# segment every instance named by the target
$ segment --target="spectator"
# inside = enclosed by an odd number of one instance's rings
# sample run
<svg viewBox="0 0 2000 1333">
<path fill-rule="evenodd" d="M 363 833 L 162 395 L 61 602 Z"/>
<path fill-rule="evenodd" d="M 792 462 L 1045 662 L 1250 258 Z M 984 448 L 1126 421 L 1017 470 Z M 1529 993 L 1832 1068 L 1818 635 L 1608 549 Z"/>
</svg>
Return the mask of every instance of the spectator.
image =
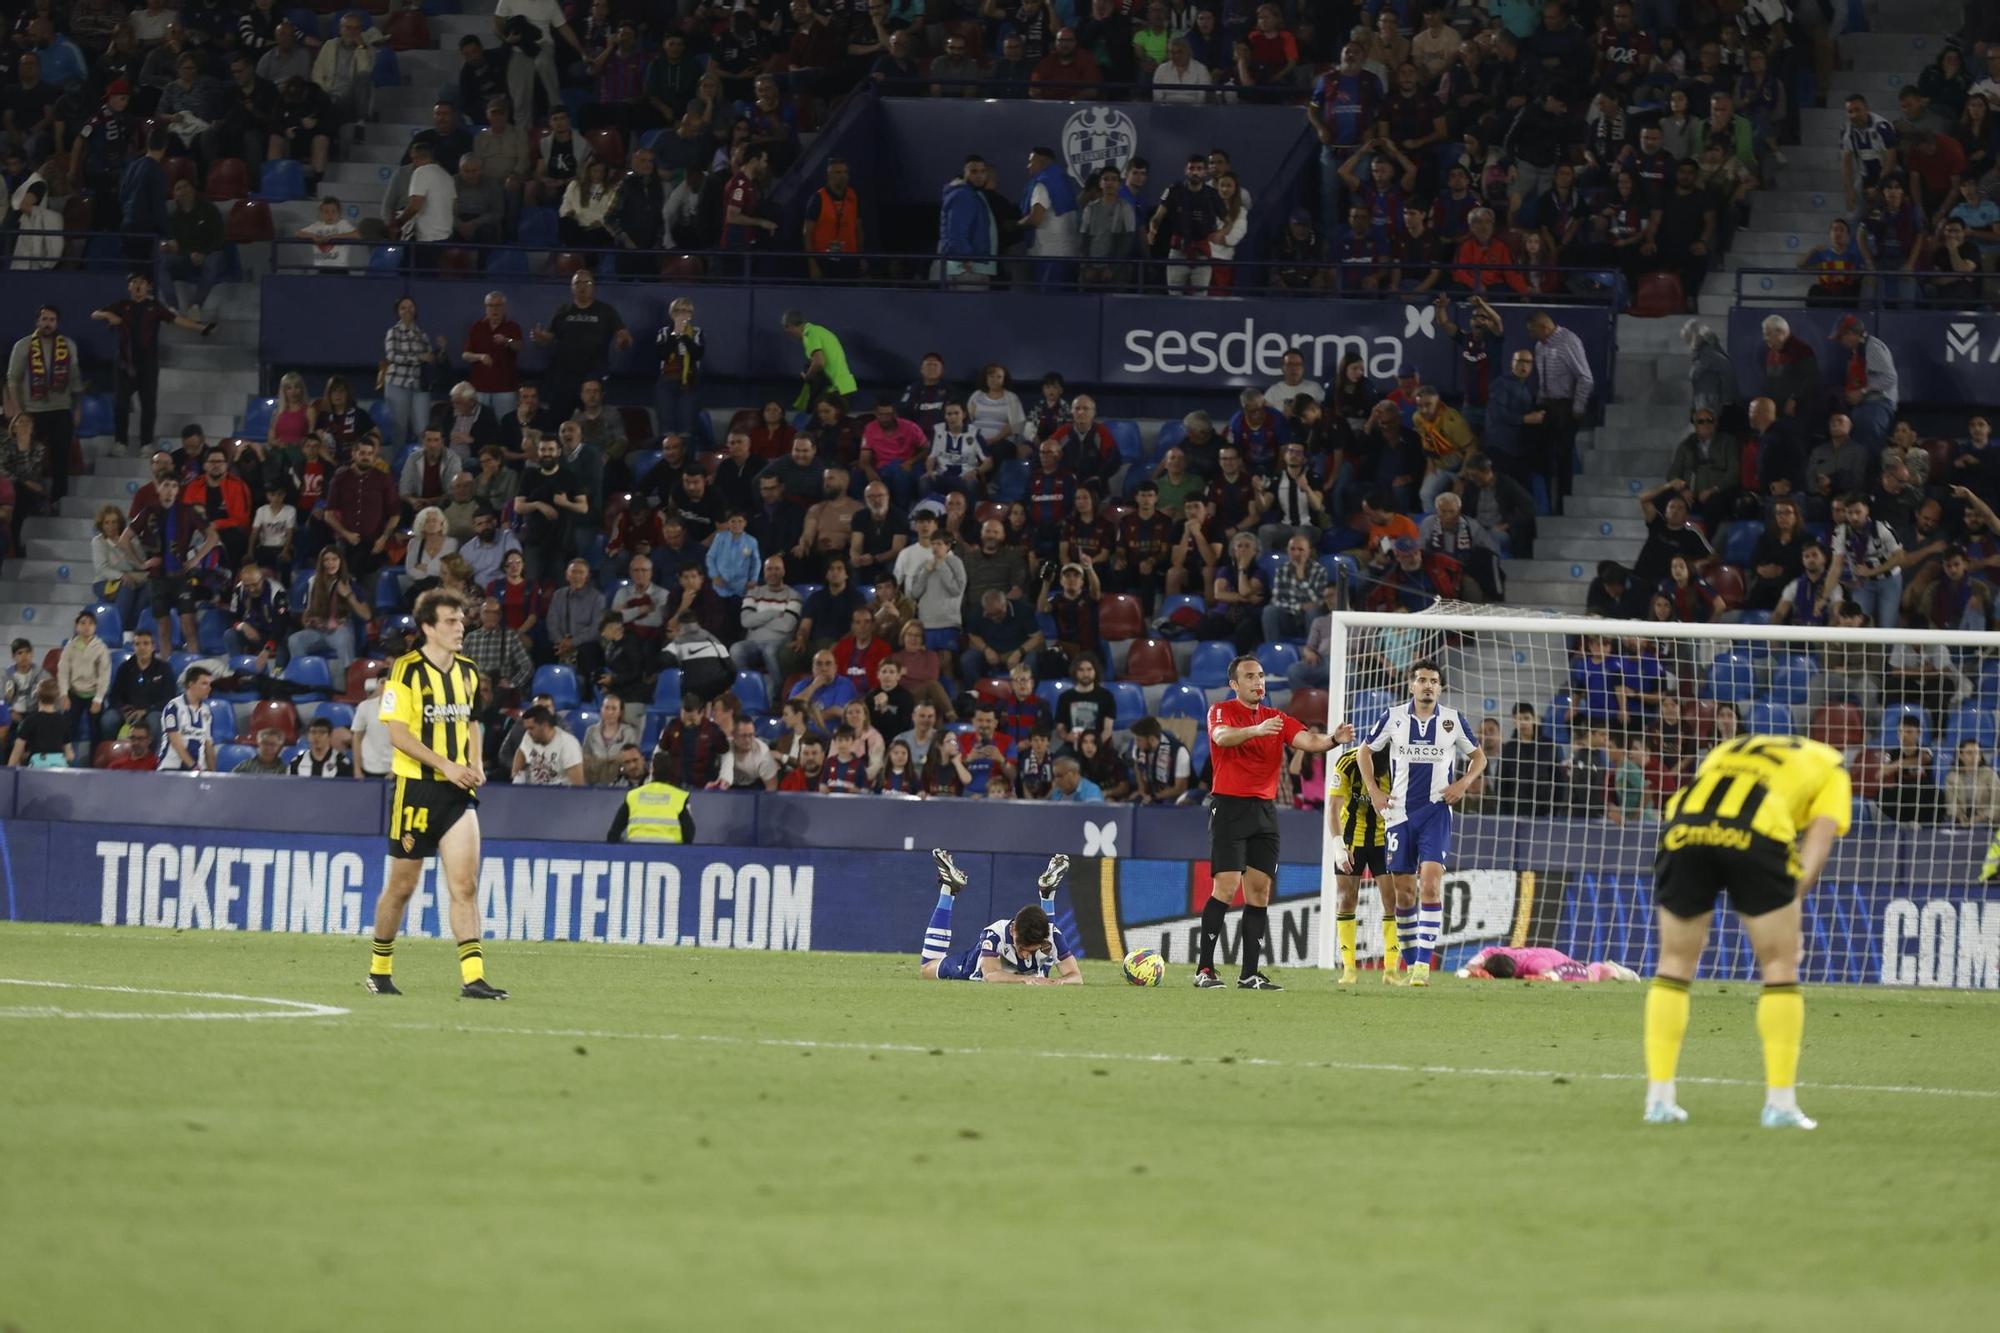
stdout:
<svg viewBox="0 0 2000 1333">
<path fill-rule="evenodd" d="M 97 635 L 97 621 L 94 612 L 85 610 L 75 616 L 73 637 L 62 647 L 56 675 L 60 705 L 65 709 L 70 738 L 76 747 L 74 763 L 89 768 L 99 722 L 111 683 L 111 662 L 105 644 Z"/>
<path fill-rule="evenodd" d="M 542 396 L 558 421 L 572 415 L 580 401 L 583 382 L 603 379 L 611 349 L 629 350 L 634 338 L 613 306 L 596 300 L 595 277 L 587 270 L 579 270 L 571 278 L 571 301 L 558 308 L 545 327 L 537 323 L 530 335 L 537 344 L 550 348 L 551 367 L 542 387 Z"/>
<path fill-rule="evenodd" d="M 1967 737 L 1958 743 L 1953 768 L 1945 777 L 1945 799 L 1951 820 L 1955 825 L 1985 827 L 2000 823 L 2000 776 L 1983 760 L 1980 741 Z"/>
<path fill-rule="evenodd" d="M 359 12 L 349 11 L 341 16 L 336 39 L 322 44 L 312 66 L 311 79 L 328 97 L 336 123 L 349 123 L 366 120 L 372 115 L 374 51 L 363 38 L 364 22 Z"/>
<path fill-rule="evenodd" d="M 678 715 L 663 728 L 654 753 L 655 766 L 665 766 L 670 781 L 688 790 L 697 790 L 717 784 L 731 747 L 730 737 L 705 715 L 706 700 L 702 696 L 683 691 Z"/>
<path fill-rule="evenodd" d="M 526 735 L 513 757 L 511 770 L 512 780 L 515 784 L 578 787 L 584 785 L 582 749 L 575 736 L 560 725 L 553 711 L 545 705 L 536 705 L 525 714 Z"/>
<path fill-rule="evenodd" d="M 155 481 L 156 501 L 133 517 L 122 538 L 128 557 L 144 569 L 154 615 L 161 624 L 178 610 L 185 642 L 198 642 L 195 612 L 207 598 L 200 571 L 204 561 L 220 542 L 203 520 L 201 511 L 183 501 L 178 477 L 170 475 Z"/>
<path fill-rule="evenodd" d="M 811 673 L 792 688 L 789 697 L 806 705 L 811 715 L 827 726 L 837 725 L 841 712 L 847 703 L 859 695 L 854 679 L 841 670 L 832 648 L 822 648 L 811 657 Z"/>
<path fill-rule="evenodd" d="M 202 666 L 190 666 L 184 674 L 181 694 L 169 701 L 162 712 L 162 738 L 158 771 L 214 771 L 213 720 L 214 706 L 210 699 L 212 687 L 211 673 Z"/>
<path fill-rule="evenodd" d="M 355 442 L 350 465 L 337 471 L 328 485 L 328 500 L 321 514 L 336 537 L 345 560 L 359 579 L 370 579 L 385 561 L 385 551 L 399 514 L 400 500 L 383 464 L 379 461 L 375 439 L 368 437 Z"/>
<path fill-rule="evenodd" d="M 0 685 L 4 685 L 4 704 L 10 711 L 18 714 L 31 711 L 40 683 L 55 679 L 43 666 L 36 662 L 32 642 L 24 638 L 16 638 L 10 645 L 12 665 Z"/>
<path fill-rule="evenodd" d="M 1434 512 L 1426 517 L 1419 528 L 1418 543 L 1425 553 L 1440 553 L 1449 557 L 1465 570 L 1468 580 L 1461 584 L 1461 596 L 1470 601 L 1504 602 L 1504 572 L 1497 538 L 1478 521 L 1466 515 L 1461 495 L 1445 490 L 1436 496 Z"/>
<path fill-rule="evenodd" d="M 967 157 L 959 175 L 947 184 L 942 194 L 937 251 L 942 260 L 942 276 L 946 287 L 983 289 L 997 273 L 996 257 L 1000 249 L 1000 228 L 986 193 L 991 181 L 989 165 L 976 155 Z"/>
<path fill-rule="evenodd" d="M 1539 382 L 1538 403 L 1545 416 L 1541 432 L 1545 440 L 1546 455 L 1552 463 L 1559 495 L 1568 495 L 1576 429 L 1589 411 L 1595 388 L 1594 375 L 1580 339 L 1571 331 L 1561 327 L 1544 311 L 1537 311 L 1527 322 L 1528 333 L 1539 346 L 1536 353 Z"/>
<path fill-rule="evenodd" d="M 33 710 L 25 710 L 11 730 L 12 740 L 9 765 L 13 767 L 62 768 L 71 766 L 75 759 L 71 723 L 63 708 L 61 691 L 54 680 L 44 679 L 33 694 Z"/>
<path fill-rule="evenodd" d="M 1314 557 L 1312 543 L 1303 535 L 1294 535 L 1287 544 L 1287 559 L 1273 574 L 1270 599 L 1260 613 L 1264 641 L 1304 639 L 1327 589 L 1327 573 Z"/>
<path fill-rule="evenodd" d="M 1073 757 L 1066 756 L 1055 759 L 1053 769 L 1053 784 L 1047 799 L 1058 802 L 1103 803 L 1106 794 L 1099 785 L 1083 778 L 1078 760 Z"/>
<path fill-rule="evenodd" d="M 1812 449 L 1807 456 L 1805 470 L 1811 494 L 1829 499 L 1845 492 L 1859 489 L 1864 482 L 1869 460 L 1868 452 L 1854 435 L 1850 417 L 1845 413 L 1836 411 L 1827 418 L 1828 439 Z"/>
<path fill-rule="evenodd" d="M 82 367 L 76 342 L 59 331 L 59 311 L 51 304 L 38 308 L 35 329 L 12 346 L 7 373 L 7 396 L 17 414 L 27 416 L 32 424 L 32 438 L 47 449 L 46 502 L 52 506 L 67 495 L 75 412 L 82 389 Z M 18 541 L 20 528 L 17 522 L 14 535 Z"/>
<path fill-rule="evenodd" d="M 333 748 L 333 725 L 327 718 L 315 717 L 306 729 L 306 746 L 284 766 L 284 771 L 292 775 L 319 778 L 350 778 L 354 776 L 353 759 L 348 750 Z"/>
<path fill-rule="evenodd" d="M 1901 568 L 1904 548 L 1891 525 L 1871 517 L 1870 498 L 1859 490 L 1848 493 L 1836 506 L 1830 577 L 1841 585 L 1848 598 L 1860 606 L 1874 624 L 1887 630 L 1898 627 L 1903 579 Z"/>
<path fill-rule="evenodd" d="M 243 775 L 284 776 L 292 771 L 281 755 L 285 744 L 284 733 L 275 727 L 267 727 L 256 732 L 256 747 L 253 755 L 241 761 L 230 771 L 234 774 Z"/>
<path fill-rule="evenodd" d="M 133 633 L 133 652 L 113 673 L 105 698 L 105 707 L 100 715 L 99 735 L 107 739 L 114 738 L 120 730 L 143 722 L 157 726 L 158 715 L 174 694 L 174 680 L 169 664 L 155 654 L 155 639 L 151 630 L 139 629 Z"/>
<path fill-rule="evenodd" d="M 365 622 L 371 614 L 368 606 L 356 590 L 347 562 L 338 548 L 330 547 L 321 550 L 313 573 L 308 580 L 299 618 L 301 628 L 289 636 L 288 649 L 291 657 L 314 655 L 331 657 L 333 678 L 343 680 L 348 666 L 357 656 L 353 617 Z"/>
<path fill-rule="evenodd" d="M 1054 780 L 1049 800 L 1089 800 L 1082 791 L 1072 795 L 1064 792 L 1065 783 L 1061 771 L 1063 765 L 1072 760 L 1078 765 L 1081 780 L 1096 787 L 1104 801 L 1123 802 L 1133 794 L 1129 771 L 1111 742 L 1093 732 L 1080 734 L 1074 755 L 1059 756 L 1055 762 Z"/>
</svg>

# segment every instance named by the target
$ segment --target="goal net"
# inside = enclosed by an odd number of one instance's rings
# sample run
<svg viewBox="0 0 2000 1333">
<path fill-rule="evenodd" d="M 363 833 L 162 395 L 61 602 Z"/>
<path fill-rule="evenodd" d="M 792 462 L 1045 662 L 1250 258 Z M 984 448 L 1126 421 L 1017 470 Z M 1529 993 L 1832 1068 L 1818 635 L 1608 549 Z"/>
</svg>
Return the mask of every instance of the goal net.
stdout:
<svg viewBox="0 0 2000 1333">
<path fill-rule="evenodd" d="M 1329 719 L 1351 721 L 1362 738 L 1391 706 L 1407 699 L 1409 667 L 1428 658 L 1443 669 L 1443 703 L 1458 711 L 1489 764 L 1454 816 L 1438 965 L 1451 969 L 1488 944 L 1556 946 L 1582 962 L 1615 961 L 1649 974 L 1655 960 L 1651 872 L 1663 805 L 1715 742 L 1739 733 L 1810 735 L 1846 754 L 1855 794 L 1853 824 L 1805 905 L 1806 981 L 2000 988 L 2000 887 L 1981 879 L 2000 821 L 2000 775 L 1993 766 L 2000 733 L 2000 635 L 1948 631 L 1799 628 L 1750 623 L 1702 625 L 1588 619 L 1441 602 L 1420 614 L 1336 613 L 1329 657 Z M 1755 960 L 1724 899 L 1700 974 L 1711 979 L 1750 979 Z M 1363 883 L 1356 916 L 1361 961 L 1380 966 L 1381 906 L 1372 884 Z M 1319 963 L 1332 966 L 1335 874 L 1330 840 L 1323 855 Z"/>
</svg>

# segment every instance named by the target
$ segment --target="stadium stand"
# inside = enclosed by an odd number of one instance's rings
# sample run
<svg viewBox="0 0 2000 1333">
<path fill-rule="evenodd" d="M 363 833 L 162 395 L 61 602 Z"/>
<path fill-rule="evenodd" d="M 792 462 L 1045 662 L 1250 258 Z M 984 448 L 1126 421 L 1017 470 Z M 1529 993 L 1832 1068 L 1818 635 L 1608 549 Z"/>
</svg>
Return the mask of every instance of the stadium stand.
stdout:
<svg viewBox="0 0 2000 1333">
<path fill-rule="evenodd" d="M 386 660 L 409 646 L 414 597 L 438 585 L 467 595 L 494 773 L 521 706 L 546 693 L 587 740 L 610 692 L 649 747 L 689 696 L 757 721 L 790 784 L 799 743 L 784 704 L 806 698 L 805 728 L 857 725 L 876 760 L 921 703 L 968 729 L 973 696 L 1018 664 L 1063 733 L 1111 717 L 1117 743 L 1092 764 L 1125 764 L 1132 720 L 1151 711 L 1186 745 L 1236 654 L 1255 653 L 1293 712 L 1326 724 L 1322 618 L 1330 608 L 1422 610 L 1435 596 L 1655 619 L 1866 623 L 1985 627 L 1992 611 L 2000 490 L 1978 398 L 1898 394 L 1886 310 L 1990 305 L 1996 142 L 1979 72 L 1989 38 L 1947 5 L 1907 5 L 1873 29 L 1816 5 L 1552 4 L 1538 15 L 1475 4 L 1232 6 L 1197 24 L 1194 9 L 1135 5 L 1034 19 L 814 9 L 710 24 L 632 5 L 572 6 L 544 61 L 509 55 L 490 0 L 301 10 L 140 36 L 129 22 L 64 38 L 81 76 L 43 88 L 16 64 L 2 81 L 12 321 L 0 616 L 41 660 L 90 604 L 112 649 L 164 625 L 175 671 L 210 660 L 244 742 L 270 722 L 296 743 L 301 705 L 346 731 Z M 1048 361 L 1053 343 L 1013 315 L 948 343 L 880 326 L 894 299 L 935 297 L 999 311 L 1027 292 L 1049 301 L 1174 298 L 1282 319 L 1316 301 L 1391 311 L 1446 349 L 1423 370 L 1356 357 L 1160 382 Z M 1741 652 L 1674 679 L 1686 704 L 1893 755 L 1903 708 L 1923 714 L 1925 744 L 1994 743 L 1994 669 L 1958 659 L 1874 663 L 1830 695 L 1826 662 Z M 157 605 L 133 565 L 161 555 L 157 483 L 171 475 L 218 542 Z M 76 382 L 29 359 L 34 305 L 50 301 L 76 351 Z M 739 328 L 720 307 L 805 288 L 803 326 Z M 1599 675 L 1581 644 L 1569 699 L 1549 718 L 1565 745 Z M 179 323 L 116 305 L 129 269 L 150 273 Z M 974 140 L 913 147 L 910 123 L 957 129 L 972 105 L 998 105 Z M 1199 142 L 1148 114 L 1178 104 L 1201 107 Z M 131 714 L 111 708 L 76 750 L 85 763 Z M 954 795 L 960 781 L 933 749 L 926 790 Z M 42 43 L 28 4 L 8 6 L 27 50 Z M 1823 586 L 1803 562 L 1815 542 L 1840 566 Z M 1852 244 L 1821 236 L 1827 212 L 1851 220 Z"/>
</svg>

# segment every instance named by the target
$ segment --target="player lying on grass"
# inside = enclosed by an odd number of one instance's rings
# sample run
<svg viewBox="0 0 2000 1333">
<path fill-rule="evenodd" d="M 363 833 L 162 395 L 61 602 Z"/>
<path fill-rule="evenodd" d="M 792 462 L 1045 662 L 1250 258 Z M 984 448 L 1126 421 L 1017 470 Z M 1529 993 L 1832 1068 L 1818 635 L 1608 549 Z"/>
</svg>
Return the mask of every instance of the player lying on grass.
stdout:
<svg viewBox="0 0 2000 1333">
<path fill-rule="evenodd" d="M 1554 948 L 1494 946 L 1481 950 L 1456 973 L 1460 978 L 1544 980 L 1568 982 L 1639 981 L 1639 974 L 1621 964 L 1609 962 L 1583 963 Z"/>
<path fill-rule="evenodd" d="M 997 919 L 983 930 L 978 943 L 956 953 L 951 952 L 952 916 L 956 895 L 969 881 L 967 874 L 956 866 L 947 850 L 933 850 L 941 890 L 922 945 L 920 975 L 927 979 L 1033 985 L 1082 984 L 1080 965 L 1053 920 L 1056 892 L 1067 872 L 1069 857 L 1055 854 L 1038 880 L 1039 904 L 1025 907 L 1012 918 Z"/>
</svg>

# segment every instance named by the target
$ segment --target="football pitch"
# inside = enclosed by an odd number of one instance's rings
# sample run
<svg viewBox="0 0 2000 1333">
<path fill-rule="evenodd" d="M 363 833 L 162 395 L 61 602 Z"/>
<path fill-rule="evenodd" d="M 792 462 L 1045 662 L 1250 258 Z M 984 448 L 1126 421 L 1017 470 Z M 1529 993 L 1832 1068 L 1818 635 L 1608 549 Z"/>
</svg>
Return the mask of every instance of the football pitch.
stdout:
<svg viewBox="0 0 2000 1333">
<path fill-rule="evenodd" d="M 1181 966 L 1158 991 L 1124 986 L 1112 965 L 1085 963 L 1087 986 L 1056 989 L 921 983 L 912 957 L 492 944 L 487 965 L 509 1003 L 460 1002 L 449 943 L 407 942 L 397 952 L 402 999 L 364 995 L 367 944 L 357 939 L 0 925 L 0 1330 L 456 1330 L 1429 1327 L 1839 1329 L 1977 1326 L 2000 1293 L 1993 1197 L 2000 1180 L 2000 996 L 1810 987 L 1801 1104 L 1822 1123 L 1815 1134 L 1763 1132 L 1752 986 L 1698 986 L 1681 1079 L 1687 1126 L 1640 1125 L 1640 987 L 1441 981 L 1427 992 L 1334 987 L 1322 972 L 1286 972 L 1287 993 L 1194 992 Z"/>
</svg>

